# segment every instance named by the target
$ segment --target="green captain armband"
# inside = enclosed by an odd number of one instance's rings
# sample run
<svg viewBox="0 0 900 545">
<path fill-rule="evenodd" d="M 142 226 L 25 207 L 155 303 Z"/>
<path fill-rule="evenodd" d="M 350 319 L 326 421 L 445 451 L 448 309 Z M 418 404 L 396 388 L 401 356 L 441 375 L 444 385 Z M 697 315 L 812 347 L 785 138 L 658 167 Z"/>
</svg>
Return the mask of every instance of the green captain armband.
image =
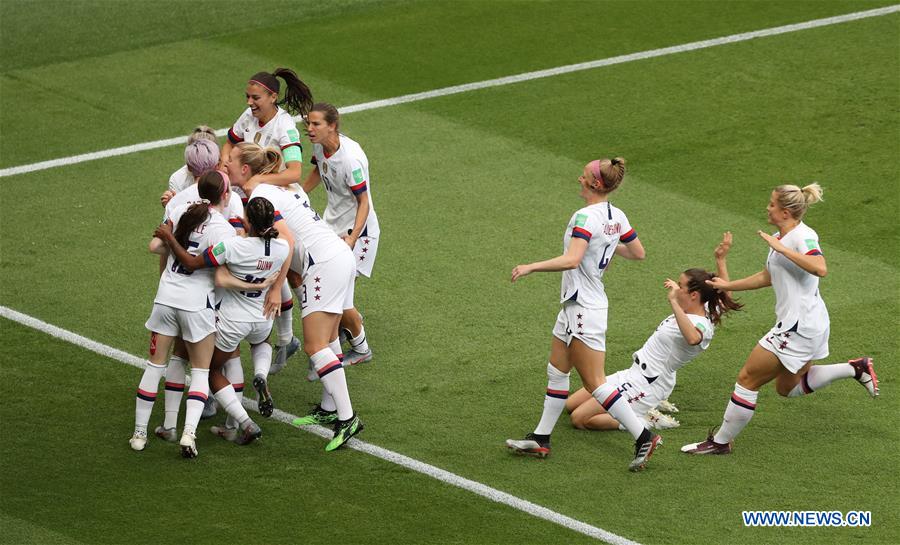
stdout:
<svg viewBox="0 0 900 545">
<path fill-rule="evenodd" d="M 294 161 L 298 162 L 302 162 L 302 152 L 300 147 L 296 145 L 291 145 L 283 150 L 283 156 L 285 163 Z"/>
</svg>

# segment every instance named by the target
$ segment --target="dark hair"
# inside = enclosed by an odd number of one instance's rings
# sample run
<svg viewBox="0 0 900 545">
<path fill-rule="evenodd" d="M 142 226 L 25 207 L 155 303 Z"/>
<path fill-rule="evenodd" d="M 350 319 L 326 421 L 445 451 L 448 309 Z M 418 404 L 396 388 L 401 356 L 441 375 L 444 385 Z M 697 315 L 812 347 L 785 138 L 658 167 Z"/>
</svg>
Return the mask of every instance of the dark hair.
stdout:
<svg viewBox="0 0 900 545">
<path fill-rule="evenodd" d="M 247 203 L 246 208 L 247 218 L 256 235 L 267 240 L 278 237 L 280 232 L 273 226 L 275 220 L 274 207 L 270 201 L 264 198 L 257 197 L 252 199 Z"/>
<path fill-rule="evenodd" d="M 272 93 L 277 95 L 280 91 L 280 85 L 277 78 L 283 79 L 286 85 L 283 99 L 277 103 L 293 114 L 304 116 L 310 111 L 313 103 L 312 93 L 308 86 L 301 80 L 293 70 L 286 68 L 277 68 L 273 73 L 259 72 L 250 77 L 250 82 L 260 84 Z"/>
<path fill-rule="evenodd" d="M 334 125 L 339 131 L 340 115 L 337 108 L 333 104 L 322 102 L 320 102 L 313 105 L 309 112 L 315 111 L 323 113 L 324 119 L 330 125 Z"/>
<path fill-rule="evenodd" d="M 199 196 L 203 201 L 192 205 L 180 216 L 174 235 L 177 242 L 186 250 L 189 246 L 190 234 L 207 219 L 210 206 L 214 206 L 220 203 L 226 189 L 225 179 L 220 172 L 214 170 L 208 172 L 201 176 L 197 183 Z"/>
<path fill-rule="evenodd" d="M 688 292 L 698 292 L 700 295 L 701 302 L 705 304 L 711 321 L 715 325 L 719 324 L 723 315 L 730 311 L 735 311 L 741 309 L 743 305 L 733 300 L 728 292 L 718 290 L 705 282 L 711 280 L 715 275 L 703 269 L 697 268 L 693 268 L 683 271 L 688 280 L 687 285 Z"/>
</svg>

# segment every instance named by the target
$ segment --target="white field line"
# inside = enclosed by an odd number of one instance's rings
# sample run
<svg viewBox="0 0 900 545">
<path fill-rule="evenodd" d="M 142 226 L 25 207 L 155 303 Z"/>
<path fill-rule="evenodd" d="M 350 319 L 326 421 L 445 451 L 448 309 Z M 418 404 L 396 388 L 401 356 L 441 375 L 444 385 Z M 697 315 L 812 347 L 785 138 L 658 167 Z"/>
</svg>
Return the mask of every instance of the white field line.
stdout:
<svg viewBox="0 0 900 545">
<path fill-rule="evenodd" d="M 544 507 L 442 469 L 398 453 L 354 438 L 348 443 L 347 447 L 425 475 L 544 520 L 551 522 L 593 538 L 615 545 L 641 545 L 636 542 L 556 512 Z M 146 360 L 37 319 L 4 306 L 0 306 L 0 316 L 122 363 L 143 369 Z M 302 426 L 302 430 L 330 440 L 332 435 L 331 431 L 319 426 Z M 271 419 L 290 424 L 298 416 L 275 409 Z M 257 411 L 256 401 L 245 397 L 242 404 L 249 410 Z"/>
<path fill-rule="evenodd" d="M 339 109 L 342 114 L 346 114 L 387 107 L 477 90 L 496 87 L 586 70 L 708 48 L 777 35 L 891 14 L 900 11 L 900 4 L 886 7 L 743 33 L 602 59 L 454 86 L 378 100 L 343 107 Z M 144 151 L 181 144 L 185 142 L 184 136 L 170 138 L 18 166 L 0 169 L 0 177 L 4 177 Z M 227 128 L 215 131 L 220 137 L 226 134 Z M 293 119 L 299 121 L 299 115 Z"/>
</svg>

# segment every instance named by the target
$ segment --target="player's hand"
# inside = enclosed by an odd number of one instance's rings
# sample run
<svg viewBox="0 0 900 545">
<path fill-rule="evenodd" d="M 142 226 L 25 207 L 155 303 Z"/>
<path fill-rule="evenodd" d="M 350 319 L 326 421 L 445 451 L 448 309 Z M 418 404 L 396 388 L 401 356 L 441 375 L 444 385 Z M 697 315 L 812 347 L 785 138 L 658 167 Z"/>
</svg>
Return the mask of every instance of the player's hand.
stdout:
<svg viewBox="0 0 900 545">
<path fill-rule="evenodd" d="M 677 294 L 680 289 L 678 283 L 671 279 L 667 279 L 664 283 L 664 288 L 668 289 L 667 296 L 670 301 L 675 301 Z"/>
<path fill-rule="evenodd" d="M 340 238 L 352 249 L 354 249 L 357 241 L 357 238 L 350 235 L 340 235 Z"/>
<path fill-rule="evenodd" d="M 520 278 L 526 276 L 532 272 L 533 272 L 529 265 L 517 265 L 512 271 L 511 282 L 516 282 Z"/>
<path fill-rule="evenodd" d="M 707 280 L 706 283 L 714 288 L 719 291 L 729 291 L 729 285 L 730 283 L 718 277 L 714 277 L 710 280 Z"/>
<path fill-rule="evenodd" d="M 153 236 L 162 240 L 166 242 L 172 241 L 174 238 L 171 225 L 166 222 L 161 224 L 154 230 Z"/>
<path fill-rule="evenodd" d="M 730 231 L 726 231 L 723 235 L 722 241 L 718 244 L 714 251 L 716 259 L 724 259 L 729 252 L 732 244 L 732 234 Z"/>
<path fill-rule="evenodd" d="M 269 289 L 266 294 L 264 306 L 264 314 L 268 320 L 281 315 L 281 289 Z M 277 278 L 277 274 L 273 276 Z"/>
<path fill-rule="evenodd" d="M 176 192 L 172 190 L 167 190 L 161 195 L 160 200 L 162 206 L 165 207 L 171 199 L 171 198 L 175 196 Z"/>
<path fill-rule="evenodd" d="M 259 288 L 258 289 L 264 290 L 270 287 L 276 282 L 278 275 L 274 274 L 265 279 L 262 283 L 258 284 Z"/>
<path fill-rule="evenodd" d="M 785 253 L 788 249 L 779 239 L 760 230 L 759 229 L 758 234 L 773 250 L 779 253 Z"/>
</svg>

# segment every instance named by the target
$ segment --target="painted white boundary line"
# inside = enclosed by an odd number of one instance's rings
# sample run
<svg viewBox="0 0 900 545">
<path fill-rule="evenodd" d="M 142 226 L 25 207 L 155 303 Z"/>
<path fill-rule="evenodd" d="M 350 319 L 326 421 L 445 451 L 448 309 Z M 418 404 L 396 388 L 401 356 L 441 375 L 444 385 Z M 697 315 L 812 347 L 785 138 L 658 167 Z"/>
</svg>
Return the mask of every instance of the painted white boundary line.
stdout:
<svg viewBox="0 0 900 545">
<path fill-rule="evenodd" d="M 587 62 L 568 65 L 510 76 L 448 87 L 343 107 L 339 109 L 342 114 L 346 114 L 387 107 L 477 90 L 501 86 L 597 68 L 746 41 L 758 38 L 777 35 L 891 14 L 900 11 L 900 4 L 892 6 L 819 19 L 679 45 L 629 54 Z M 0 177 L 4 177 L 144 151 L 185 143 L 185 136 L 170 138 L 18 166 L 0 169 Z M 220 137 L 226 134 L 227 128 L 215 131 Z M 299 116 L 295 116 L 295 121 L 299 121 Z"/>
<path fill-rule="evenodd" d="M 354 438 L 348 443 L 347 447 L 425 475 L 544 520 L 554 523 L 577 532 L 613 545 L 641 545 L 636 542 L 556 512 L 544 507 L 442 469 L 398 453 Z M 0 316 L 117 361 L 142 369 L 146 363 L 144 359 L 42 321 L 4 306 L 0 306 Z M 331 431 L 319 426 L 302 426 L 302 430 L 330 440 L 332 435 Z M 290 424 L 298 416 L 275 409 L 271 419 Z M 249 410 L 257 411 L 256 401 L 245 397 L 242 404 Z"/>
</svg>

